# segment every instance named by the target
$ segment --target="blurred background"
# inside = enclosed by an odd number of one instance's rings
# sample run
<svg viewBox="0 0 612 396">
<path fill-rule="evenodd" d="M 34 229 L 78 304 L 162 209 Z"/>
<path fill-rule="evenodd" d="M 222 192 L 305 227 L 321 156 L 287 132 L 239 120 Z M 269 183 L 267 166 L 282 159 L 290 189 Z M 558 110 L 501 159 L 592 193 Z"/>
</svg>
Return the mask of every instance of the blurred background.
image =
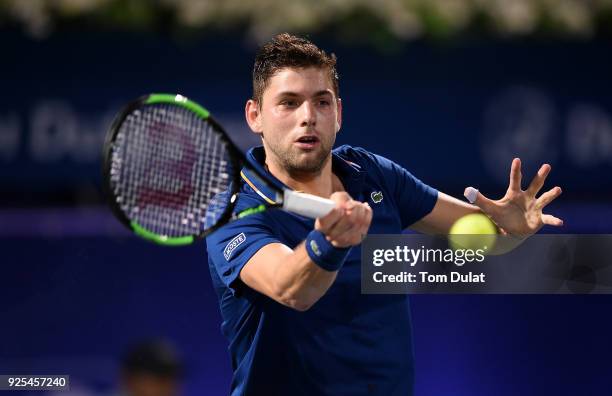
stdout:
<svg viewBox="0 0 612 396">
<path fill-rule="evenodd" d="M 244 150 L 258 143 L 244 123 L 243 108 L 251 93 L 251 68 L 257 46 L 282 30 L 307 35 L 318 45 L 339 57 L 340 92 L 344 105 L 344 125 L 337 142 L 360 146 L 395 160 L 431 186 L 459 197 L 468 184 L 495 198 L 506 192 L 511 158 L 522 158 L 524 179 L 530 179 L 543 161 L 553 165 L 546 187 L 562 186 L 563 194 L 548 211 L 566 221 L 563 229 L 542 232 L 581 233 L 612 233 L 612 0 L 323 0 L 319 1 L 173 0 L 0 0 L 0 80 L 4 93 L 0 98 L 0 354 L 0 374 L 71 374 L 74 395 L 110 395 L 124 384 L 125 355 L 146 340 L 160 340 L 173 348 L 178 371 L 171 371 L 179 395 L 224 395 L 229 389 L 231 369 L 216 299 L 210 283 L 204 243 L 185 248 L 161 248 L 137 239 L 124 231 L 105 206 L 100 184 L 100 163 L 103 138 L 115 112 L 128 100 L 150 92 L 181 93 L 207 106 Z M 418 395 L 563 395 L 608 393 L 612 385 L 612 299 L 607 296 L 414 296 L 412 300 Z"/>
</svg>

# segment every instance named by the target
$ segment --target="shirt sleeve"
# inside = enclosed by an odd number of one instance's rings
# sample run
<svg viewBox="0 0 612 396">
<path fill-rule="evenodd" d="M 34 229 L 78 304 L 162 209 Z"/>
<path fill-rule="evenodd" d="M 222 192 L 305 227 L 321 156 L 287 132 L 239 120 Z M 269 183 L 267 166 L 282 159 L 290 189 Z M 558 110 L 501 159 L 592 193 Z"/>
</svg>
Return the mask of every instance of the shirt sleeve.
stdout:
<svg viewBox="0 0 612 396">
<path fill-rule="evenodd" d="M 386 180 L 389 185 L 389 189 L 393 191 L 398 205 L 402 227 L 404 229 L 421 219 L 432 211 L 438 198 L 438 191 L 420 180 L 404 168 L 397 164 L 389 160 L 382 158 L 383 162 L 386 162 L 385 169 L 388 167 L 390 175 Z"/>
<path fill-rule="evenodd" d="M 229 288 L 234 295 L 238 292 L 242 284 L 239 278 L 240 271 L 253 255 L 264 246 L 270 243 L 280 242 L 274 232 L 269 218 L 264 213 L 254 214 L 227 224 L 209 235 L 206 239 L 207 248 L 209 259 L 223 284 Z"/>
</svg>

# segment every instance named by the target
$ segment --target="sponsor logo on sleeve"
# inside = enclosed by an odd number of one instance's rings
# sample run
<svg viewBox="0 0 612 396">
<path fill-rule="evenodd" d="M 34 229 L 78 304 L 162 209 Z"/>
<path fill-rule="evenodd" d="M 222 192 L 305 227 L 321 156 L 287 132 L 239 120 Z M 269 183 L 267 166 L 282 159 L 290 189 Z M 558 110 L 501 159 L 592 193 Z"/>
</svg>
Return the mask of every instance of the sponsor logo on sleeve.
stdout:
<svg viewBox="0 0 612 396">
<path fill-rule="evenodd" d="M 231 240 L 226 246 L 224 250 L 224 257 L 228 262 L 234 250 L 244 242 L 246 241 L 246 237 L 244 233 L 240 233 Z"/>
</svg>

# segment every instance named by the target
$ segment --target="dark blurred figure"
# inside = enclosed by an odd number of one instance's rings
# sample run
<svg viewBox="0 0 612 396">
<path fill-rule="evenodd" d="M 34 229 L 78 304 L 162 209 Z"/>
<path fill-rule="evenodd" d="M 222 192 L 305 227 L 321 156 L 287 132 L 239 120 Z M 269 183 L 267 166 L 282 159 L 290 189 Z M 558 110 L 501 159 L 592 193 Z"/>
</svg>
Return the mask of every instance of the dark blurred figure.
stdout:
<svg viewBox="0 0 612 396">
<path fill-rule="evenodd" d="M 183 364 L 173 346 L 168 342 L 157 340 L 152 340 L 134 345 L 128 350 L 121 362 L 121 396 L 178 396 L 180 392 L 180 385 L 184 370 Z"/>
</svg>

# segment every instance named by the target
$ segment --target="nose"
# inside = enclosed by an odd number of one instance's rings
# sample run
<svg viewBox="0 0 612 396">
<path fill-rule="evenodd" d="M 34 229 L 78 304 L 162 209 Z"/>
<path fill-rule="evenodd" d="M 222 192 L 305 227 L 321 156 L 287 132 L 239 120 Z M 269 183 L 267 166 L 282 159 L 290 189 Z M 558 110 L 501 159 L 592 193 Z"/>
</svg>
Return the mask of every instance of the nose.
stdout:
<svg viewBox="0 0 612 396">
<path fill-rule="evenodd" d="M 300 117 L 301 119 L 300 126 L 305 127 L 311 127 L 316 125 L 316 110 L 311 102 L 306 100 L 302 103 Z"/>
</svg>

